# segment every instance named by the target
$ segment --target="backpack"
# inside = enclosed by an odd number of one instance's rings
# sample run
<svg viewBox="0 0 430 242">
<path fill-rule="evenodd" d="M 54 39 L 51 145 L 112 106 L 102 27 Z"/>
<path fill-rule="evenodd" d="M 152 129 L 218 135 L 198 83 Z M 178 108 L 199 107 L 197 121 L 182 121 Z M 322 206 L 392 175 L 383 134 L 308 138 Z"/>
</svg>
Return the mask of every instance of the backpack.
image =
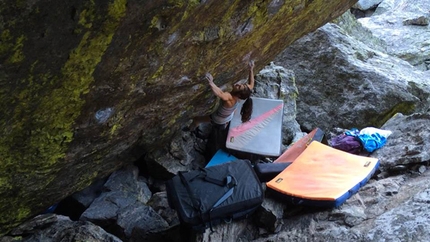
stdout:
<svg viewBox="0 0 430 242">
<path fill-rule="evenodd" d="M 178 172 L 178 174 L 166 182 L 166 187 L 167 199 L 170 207 L 176 210 L 181 224 L 197 231 L 204 231 L 209 227 L 212 231 L 212 226 L 222 222 L 245 218 L 249 216 L 260 207 L 264 198 L 264 190 L 249 160 L 236 160 L 200 169 L 183 172 Z"/>
<path fill-rule="evenodd" d="M 353 136 L 348 135 L 344 134 L 342 134 L 332 138 L 330 141 L 330 145 L 334 148 L 353 154 L 358 154 L 363 150 L 363 146 L 360 140 Z"/>
</svg>

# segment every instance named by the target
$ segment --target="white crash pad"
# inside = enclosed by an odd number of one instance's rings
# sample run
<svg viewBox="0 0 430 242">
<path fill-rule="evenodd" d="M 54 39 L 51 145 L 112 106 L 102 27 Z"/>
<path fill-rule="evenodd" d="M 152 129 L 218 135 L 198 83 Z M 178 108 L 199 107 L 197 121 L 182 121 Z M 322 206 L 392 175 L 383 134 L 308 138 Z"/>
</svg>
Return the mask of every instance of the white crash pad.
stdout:
<svg viewBox="0 0 430 242">
<path fill-rule="evenodd" d="M 226 147 L 230 149 L 255 154 L 270 156 L 279 156 L 281 149 L 282 117 L 283 119 L 283 100 L 260 98 L 253 97 L 253 112 L 250 121 L 243 123 L 242 124 L 240 112 L 242 104 L 239 105 L 230 124 L 226 143 Z"/>
</svg>

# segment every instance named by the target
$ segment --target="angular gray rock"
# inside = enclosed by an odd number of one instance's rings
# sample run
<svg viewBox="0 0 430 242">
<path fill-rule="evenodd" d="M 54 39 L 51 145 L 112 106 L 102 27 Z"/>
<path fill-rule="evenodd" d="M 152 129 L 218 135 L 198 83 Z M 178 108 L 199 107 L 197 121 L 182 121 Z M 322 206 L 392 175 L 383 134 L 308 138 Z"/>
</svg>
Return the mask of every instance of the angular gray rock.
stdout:
<svg viewBox="0 0 430 242">
<path fill-rule="evenodd" d="M 104 192 L 97 198 L 94 201 L 83 213 L 80 218 L 80 220 L 87 221 L 91 221 L 94 223 L 102 225 L 106 225 L 116 220 L 121 209 L 135 204 L 138 201 L 135 194 L 128 193 L 123 191 L 112 191 L 110 192 Z"/>
<path fill-rule="evenodd" d="M 390 210 L 379 217 L 374 222 L 374 228 L 372 228 L 366 236 L 365 240 L 374 242 L 379 241 L 430 241 L 430 232 L 428 229 L 428 225 L 430 222 L 430 187 L 414 195 L 410 200 L 399 206 Z"/>
<path fill-rule="evenodd" d="M 270 64 L 266 66 L 256 74 L 255 81 L 255 86 L 253 96 L 257 97 L 273 99 L 280 99 L 284 100 L 284 104 L 282 128 L 282 142 L 284 146 L 289 145 L 294 138 L 294 134 L 301 130 L 296 120 L 296 99 L 299 94 L 296 85 L 294 72 L 286 69 L 271 62 Z M 283 151 L 286 148 L 282 148 Z"/>
<path fill-rule="evenodd" d="M 167 146 L 146 154 L 145 159 L 146 164 L 151 171 L 151 175 L 155 178 L 164 180 L 169 179 L 179 171 L 185 171 L 202 167 L 206 164 L 205 157 L 200 152 L 205 149 L 205 146 L 201 139 L 197 137 L 191 132 L 177 132 L 171 141 Z"/>
<path fill-rule="evenodd" d="M 223 223 L 214 227 L 214 231 L 213 232 L 209 229 L 202 233 L 196 233 L 193 241 L 216 242 L 222 241 L 229 242 L 233 242 L 240 241 L 241 236 L 247 232 L 248 225 L 251 221 L 244 219 L 246 220 L 241 220 L 229 223 Z"/>
<path fill-rule="evenodd" d="M 78 202 L 84 206 L 85 208 L 89 207 L 89 206 L 94 200 L 96 198 L 100 195 L 103 189 L 103 185 L 104 185 L 107 179 L 107 178 L 103 179 L 100 179 L 91 184 L 90 186 L 81 191 L 79 191 L 73 194 L 72 197 L 73 198 Z"/>
<path fill-rule="evenodd" d="M 369 9 L 377 7 L 383 0 L 359 0 L 357 3 L 352 6 L 352 8 L 356 8 L 361 10 L 364 11 L 369 10 Z"/>
<path fill-rule="evenodd" d="M 284 210 L 288 209 L 285 204 L 282 203 L 269 197 L 266 197 L 261 206 L 257 211 L 255 216 L 256 224 L 260 227 L 265 229 L 271 233 L 278 233 L 281 228 L 283 222 Z"/>
<path fill-rule="evenodd" d="M 168 229 L 169 225 L 152 207 L 138 203 L 134 204 L 123 208 L 118 211 L 117 223 L 123 230 L 126 238 L 130 238 L 134 230 L 139 230 L 145 233 L 155 233 L 163 231 Z"/>
<path fill-rule="evenodd" d="M 132 165 L 128 165 L 128 166 L 116 171 L 110 175 L 108 179 L 104 185 L 104 190 L 111 191 L 119 191 L 131 193 L 136 195 L 137 200 L 143 203 L 145 203 L 151 198 L 152 194 L 147 184 L 147 181 L 143 177 L 139 175 L 139 170 L 136 166 Z"/>
<path fill-rule="evenodd" d="M 167 193 L 165 191 L 154 193 L 147 205 L 151 206 L 157 213 L 161 215 L 166 222 L 171 226 L 175 226 L 180 224 L 179 219 L 175 210 L 171 208 L 170 207 L 168 203 L 167 197 Z"/>
<path fill-rule="evenodd" d="M 58 241 L 67 242 L 85 241 L 88 242 L 122 242 L 122 240 L 115 236 L 106 232 L 104 229 L 87 221 L 73 221 L 64 216 L 52 214 L 43 214 L 45 215 L 40 215 L 28 221 L 12 231 L 11 235 L 16 237 L 9 237 L 11 241 L 34 242 L 60 242 Z M 4 242 L 8 241 L 7 238 L 2 238 L 1 241 Z"/>
<path fill-rule="evenodd" d="M 144 238 L 148 234 L 156 233 L 164 231 L 172 227 L 165 219 L 150 206 L 145 204 L 152 198 L 152 193 L 146 183 L 146 179 L 139 175 L 139 171 L 136 166 L 130 165 L 111 174 L 111 175 L 103 186 L 104 190 L 82 214 L 79 220 L 86 221 L 90 221 L 101 226 L 108 228 L 110 232 L 121 238 L 128 239 L 133 237 L 133 231 L 138 231 L 139 238 Z M 159 203 L 153 202 L 154 206 L 159 206 Z"/>
<path fill-rule="evenodd" d="M 419 164 L 420 165 L 427 165 L 430 161 L 430 134 L 429 130 L 430 124 L 430 113 L 416 113 L 408 116 L 398 113 L 380 128 L 387 130 L 391 130 L 392 134 L 388 137 L 386 145 L 381 149 L 375 151 L 373 155 L 374 156 L 379 158 L 381 162 L 381 170 L 392 170 L 401 165 L 408 167 Z"/>
</svg>

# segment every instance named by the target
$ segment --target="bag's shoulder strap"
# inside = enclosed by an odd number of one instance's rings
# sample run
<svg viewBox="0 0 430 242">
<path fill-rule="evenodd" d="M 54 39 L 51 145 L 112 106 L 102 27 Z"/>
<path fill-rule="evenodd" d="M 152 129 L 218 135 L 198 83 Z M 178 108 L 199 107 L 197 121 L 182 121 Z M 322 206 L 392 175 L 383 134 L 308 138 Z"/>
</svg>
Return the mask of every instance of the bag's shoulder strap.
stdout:
<svg viewBox="0 0 430 242">
<path fill-rule="evenodd" d="M 212 207 L 210 210 L 210 212 L 212 211 L 226 200 L 233 194 L 234 188 L 236 186 L 236 182 L 234 178 L 231 176 L 227 176 L 226 181 L 227 179 L 227 184 L 231 184 L 226 186 L 229 187 L 229 190 L 220 198 L 218 200 Z"/>
<path fill-rule="evenodd" d="M 215 184 L 220 186 L 224 186 L 230 189 L 225 193 L 225 194 L 219 198 L 209 211 L 209 217 L 210 227 L 212 231 L 211 214 L 212 211 L 221 204 L 225 201 L 232 195 L 234 191 L 234 187 L 235 187 L 237 183 L 234 177 L 230 175 L 227 176 L 224 181 L 209 176 L 208 177 L 206 172 L 204 171 L 191 178 L 190 181 L 194 180 L 196 178 L 202 178 L 207 181 Z M 202 208 L 200 205 L 192 192 L 188 181 L 183 174 L 184 172 L 179 171 L 178 174 L 188 193 L 192 202 L 194 209 L 195 209 L 200 212 L 200 217 L 202 217 Z"/>
<path fill-rule="evenodd" d="M 196 200 L 194 195 L 191 191 L 191 189 L 189 183 L 190 182 L 197 178 L 201 178 L 208 182 L 224 187 L 231 188 L 235 186 L 236 186 L 236 181 L 233 177 L 229 175 L 223 180 L 222 180 L 208 176 L 206 172 L 204 171 L 197 174 L 188 180 L 185 177 L 182 171 L 179 171 L 178 174 L 181 180 L 194 203 L 195 199 Z M 200 210 L 200 206 L 195 207 Z"/>
<path fill-rule="evenodd" d="M 185 187 L 189 195 L 192 202 L 193 206 L 195 210 L 199 211 L 200 215 L 202 211 L 201 211 L 202 209 L 200 205 L 197 201 L 198 201 L 195 197 L 190 188 L 189 183 L 183 174 L 183 172 L 179 171 L 178 174 L 179 178 L 180 176 L 181 181 Z"/>
<path fill-rule="evenodd" d="M 213 231 L 211 215 L 212 211 L 221 204 L 225 201 L 233 194 L 235 186 L 236 186 L 236 180 L 231 176 L 227 176 L 226 179 L 227 183 L 227 187 L 229 187 L 229 189 L 224 195 L 219 198 L 217 202 L 213 205 L 209 212 L 209 217 L 210 227 L 211 231 Z"/>
</svg>

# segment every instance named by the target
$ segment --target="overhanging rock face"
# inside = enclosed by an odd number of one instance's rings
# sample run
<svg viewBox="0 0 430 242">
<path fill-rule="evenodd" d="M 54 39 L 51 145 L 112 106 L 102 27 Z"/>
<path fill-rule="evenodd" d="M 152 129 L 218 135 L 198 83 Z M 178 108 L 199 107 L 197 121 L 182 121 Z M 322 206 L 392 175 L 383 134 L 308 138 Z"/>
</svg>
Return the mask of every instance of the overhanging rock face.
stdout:
<svg viewBox="0 0 430 242">
<path fill-rule="evenodd" d="M 214 103 L 213 95 L 205 83 L 198 78 L 208 71 L 213 74 L 218 85 L 229 83 L 246 76 L 246 63 L 251 59 L 256 60 L 257 70 L 271 61 L 279 53 L 295 40 L 343 13 L 357 1 L 353 0 L 333 1 L 314 0 L 302 1 L 252 1 L 246 0 L 224 1 L 137 1 L 133 0 L 47 1 L 4 1 L 0 3 L 0 104 L 0 195 L 0 235 L 24 220 L 40 212 L 66 196 L 89 185 L 95 178 L 104 176 L 147 151 L 154 150 L 168 140 L 191 117 L 209 112 Z"/>
</svg>

